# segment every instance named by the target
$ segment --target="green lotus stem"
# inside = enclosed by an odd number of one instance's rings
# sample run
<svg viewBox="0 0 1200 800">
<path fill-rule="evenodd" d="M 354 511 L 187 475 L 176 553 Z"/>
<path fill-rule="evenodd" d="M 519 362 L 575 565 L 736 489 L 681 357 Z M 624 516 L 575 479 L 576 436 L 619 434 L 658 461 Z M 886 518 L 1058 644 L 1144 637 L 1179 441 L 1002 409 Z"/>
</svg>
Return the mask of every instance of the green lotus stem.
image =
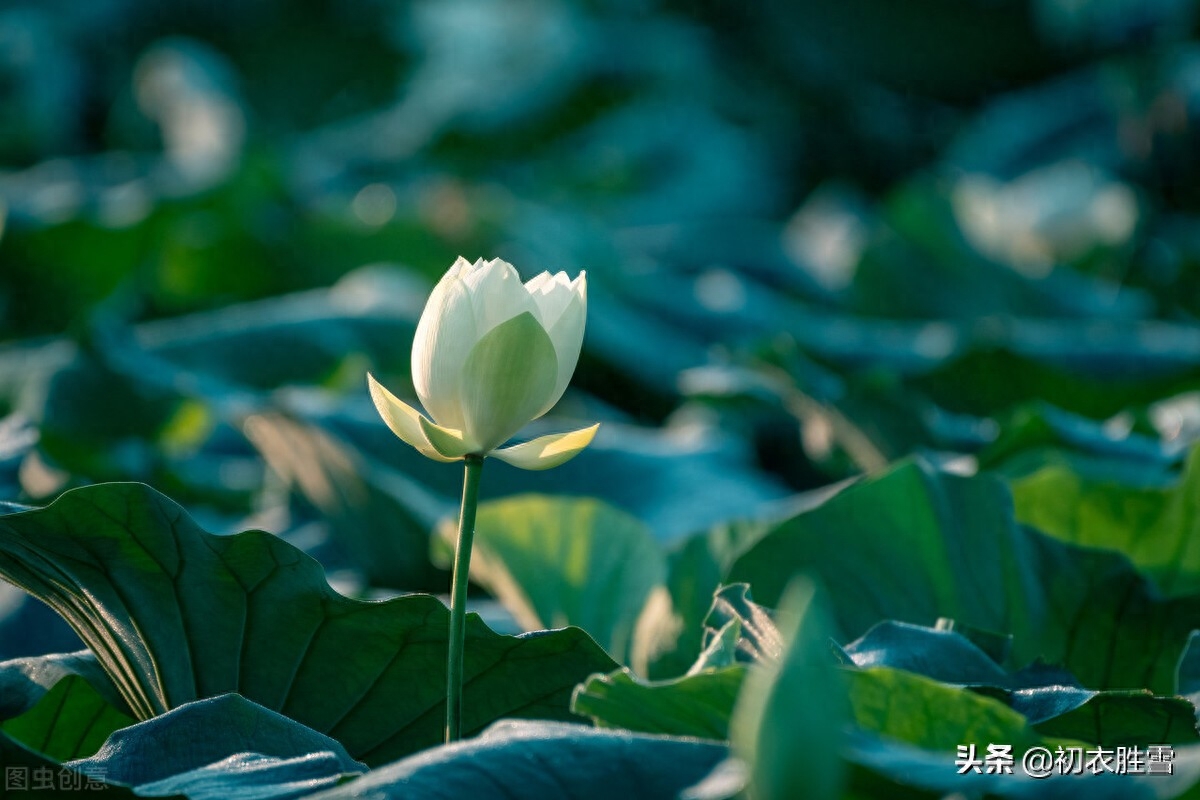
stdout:
<svg viewBox="0 0 1200 800">
<path fill-rule="evenodd" d="M 483 456 L 469 453 L 465 458 L 464 482 L 457 544 L 453 571 L 447 669 L 447 685 L 445 741 L 449 743 L 458 740 L 461 735 L 461 705 L 466 601 L 472 543 L 474 535 L 480 477 L 483 463 Z"/>
</svg>

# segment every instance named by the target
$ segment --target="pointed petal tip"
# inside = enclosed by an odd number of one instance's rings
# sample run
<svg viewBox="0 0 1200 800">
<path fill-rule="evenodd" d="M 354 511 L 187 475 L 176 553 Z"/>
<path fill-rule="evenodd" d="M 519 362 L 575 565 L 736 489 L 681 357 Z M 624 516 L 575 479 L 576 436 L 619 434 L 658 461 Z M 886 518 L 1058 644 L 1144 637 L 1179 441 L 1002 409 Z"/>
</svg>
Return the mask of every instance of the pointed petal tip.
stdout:
<svg viewBox="0 0 1200 800">
<path fill-rule="evenodd" d="M 465 283 L 472 293 L 492 294 L 504 290 L 509 281 L 521 282 L 516 269 L 512 265 L 500 258 L 487 261 L 480 259 L 476 264 L 476 268 L 464 275 Z"/>
<path fill-rule="evenodd" d="M 417 450 L 423 455 L 436 461 L 447 462 L 455 459 L 442 456 L 438 451 L 433 448 L 423 430 L 422 425 L 426 421 L 423 415 L 413 407 L 396 397 L 389 391 L 368 372 L 368 384 L 370 395 L 377 411 L 387 426 L 397 437 Z"/>
<path fill-rule="evenodd" d="M 393 395 L 376 379 L 372 373 L 368 371 L 367 376 L 368 387 L 370 395 L 377 409 L 383 415 L 384 409 L 389 407 L 393 403 L 403 404 L 404 403 Z"/>
<path fill-rule="evenodd" d="M 517 270 L 513 265 L 502 258 L 497 257 L 490 260 L 483 262 L 483 266 L 487 268 L 498 270 L 505 276 L 517 274 Z"/>
<path fill-rule="evenodd" d="M 549 272 L 543 271 L 525 283 L 525 287 L 531 294 L 537 292 L 544 293 L 546 284 L 552 279 Z"/>
<path fill-rule="evenodd" d="M 596 423 L 589 427 L 564 433 L 546 435 L 522 444 L 493 451 L 492 455 L 509 464 L 525 470 L 538 471 L 556 467 L 570 460 L 590 444 L 601 423 Z"/>
<path fill-rule="evenodd" d="M 433 292 L 437 292 L 440 289 L 444 291 L 447 285 L 461 279 L 464 275 L 469 273 L 471 269 L 471 265 L 460 255 L 438 281 Z"/>
</svg>

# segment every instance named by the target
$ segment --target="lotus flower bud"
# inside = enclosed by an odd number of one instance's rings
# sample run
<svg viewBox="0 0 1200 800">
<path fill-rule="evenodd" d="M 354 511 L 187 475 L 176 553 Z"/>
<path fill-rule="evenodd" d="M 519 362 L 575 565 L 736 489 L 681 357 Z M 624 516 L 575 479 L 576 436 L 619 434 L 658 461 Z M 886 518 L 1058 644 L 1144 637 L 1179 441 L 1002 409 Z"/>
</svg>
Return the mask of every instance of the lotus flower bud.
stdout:
<svg viewBox="0 0 1200 800">
<path fill-rule="evenodd" d="M 542 273 L 523 285 L 514 267 L 501 259 L 469 263 L 460 257 L 434 288 L 418 323 L 412 351 L 412 374 L 415 390 L 430 419 L 397 398 L 368 374 L 371 396 L 379 413 L 397 436 L 435 461 L 455 461 L 468 454 L 491 455 L 523 469 L 545 469 L 566 462 L 589 444 L 598 426 L 546 436 L 508 448 L 499 447 L 530 421 L 548 412 L 561 397 L 575 369 L 581 347 L 586 315 L 586 272 L 570 280 L 565 273 Z"/>
</svg>

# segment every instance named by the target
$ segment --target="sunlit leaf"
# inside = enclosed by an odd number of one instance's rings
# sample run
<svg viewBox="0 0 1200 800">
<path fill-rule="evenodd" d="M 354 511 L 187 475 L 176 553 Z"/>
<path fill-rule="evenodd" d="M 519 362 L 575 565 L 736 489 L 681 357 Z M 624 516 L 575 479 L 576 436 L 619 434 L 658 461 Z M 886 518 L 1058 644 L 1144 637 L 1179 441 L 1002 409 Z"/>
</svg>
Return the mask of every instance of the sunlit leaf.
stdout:
<svg viewBox="0 0 1200 800">
<path fill-rule="evenodd" d="M 141 484 L 106 484 L 69 491 L 48 508 L 0 517 L 0 573 L 46 601 L 68 620 L 96 655 L 137 717 L 144 720 L 193 700 L 234 692 L 340 740 L 355 757 L 375 765 L 441 741 L 448 610 L 434 597 L 414 595 L 377 603 L 349 600 L 330 590 L 319 564 L 276 537 L 259 531 L 218 538 L 204 532 L 173 502 Z M 502 715 L 567 719 L 570 691 L 585 676 L 617 666 L 578 628 L 513 637 L 499 636 L 472 615 L 467 626 L 463 730 L 475 732 Z"/>
</svg>

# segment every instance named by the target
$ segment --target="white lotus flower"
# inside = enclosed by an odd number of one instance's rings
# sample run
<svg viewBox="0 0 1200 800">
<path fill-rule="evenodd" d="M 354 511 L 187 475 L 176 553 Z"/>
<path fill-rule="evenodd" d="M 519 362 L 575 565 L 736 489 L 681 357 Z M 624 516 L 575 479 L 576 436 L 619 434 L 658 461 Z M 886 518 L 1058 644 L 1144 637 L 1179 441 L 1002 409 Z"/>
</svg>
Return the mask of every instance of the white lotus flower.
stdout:
<svg viewBox="0 0 1200 800">
<path fill-rule="evenodd" d="M 395 434 L 434 461 L 455 461 L 469 454 L 495 457 L 525 469 L 546 469 L 568 461 L 590 443 L 599 425 L 545 437 L 507 448 L 497 449 L 527 423 L 547 413 L 561 397 L 575 369 L 581 347 L 586 315 L 586 272 L 570 281 L 565 272 L 540 274 L 523 285 L 515 268 L 501 259 L 471 263 L 460 257 L 434 288 L 418 324 L 412 350 L 412 374 L 416 393 L 432 420 L 397 398 L 368 374 L 371 396 L 379 413 Z"/>
</svg>

